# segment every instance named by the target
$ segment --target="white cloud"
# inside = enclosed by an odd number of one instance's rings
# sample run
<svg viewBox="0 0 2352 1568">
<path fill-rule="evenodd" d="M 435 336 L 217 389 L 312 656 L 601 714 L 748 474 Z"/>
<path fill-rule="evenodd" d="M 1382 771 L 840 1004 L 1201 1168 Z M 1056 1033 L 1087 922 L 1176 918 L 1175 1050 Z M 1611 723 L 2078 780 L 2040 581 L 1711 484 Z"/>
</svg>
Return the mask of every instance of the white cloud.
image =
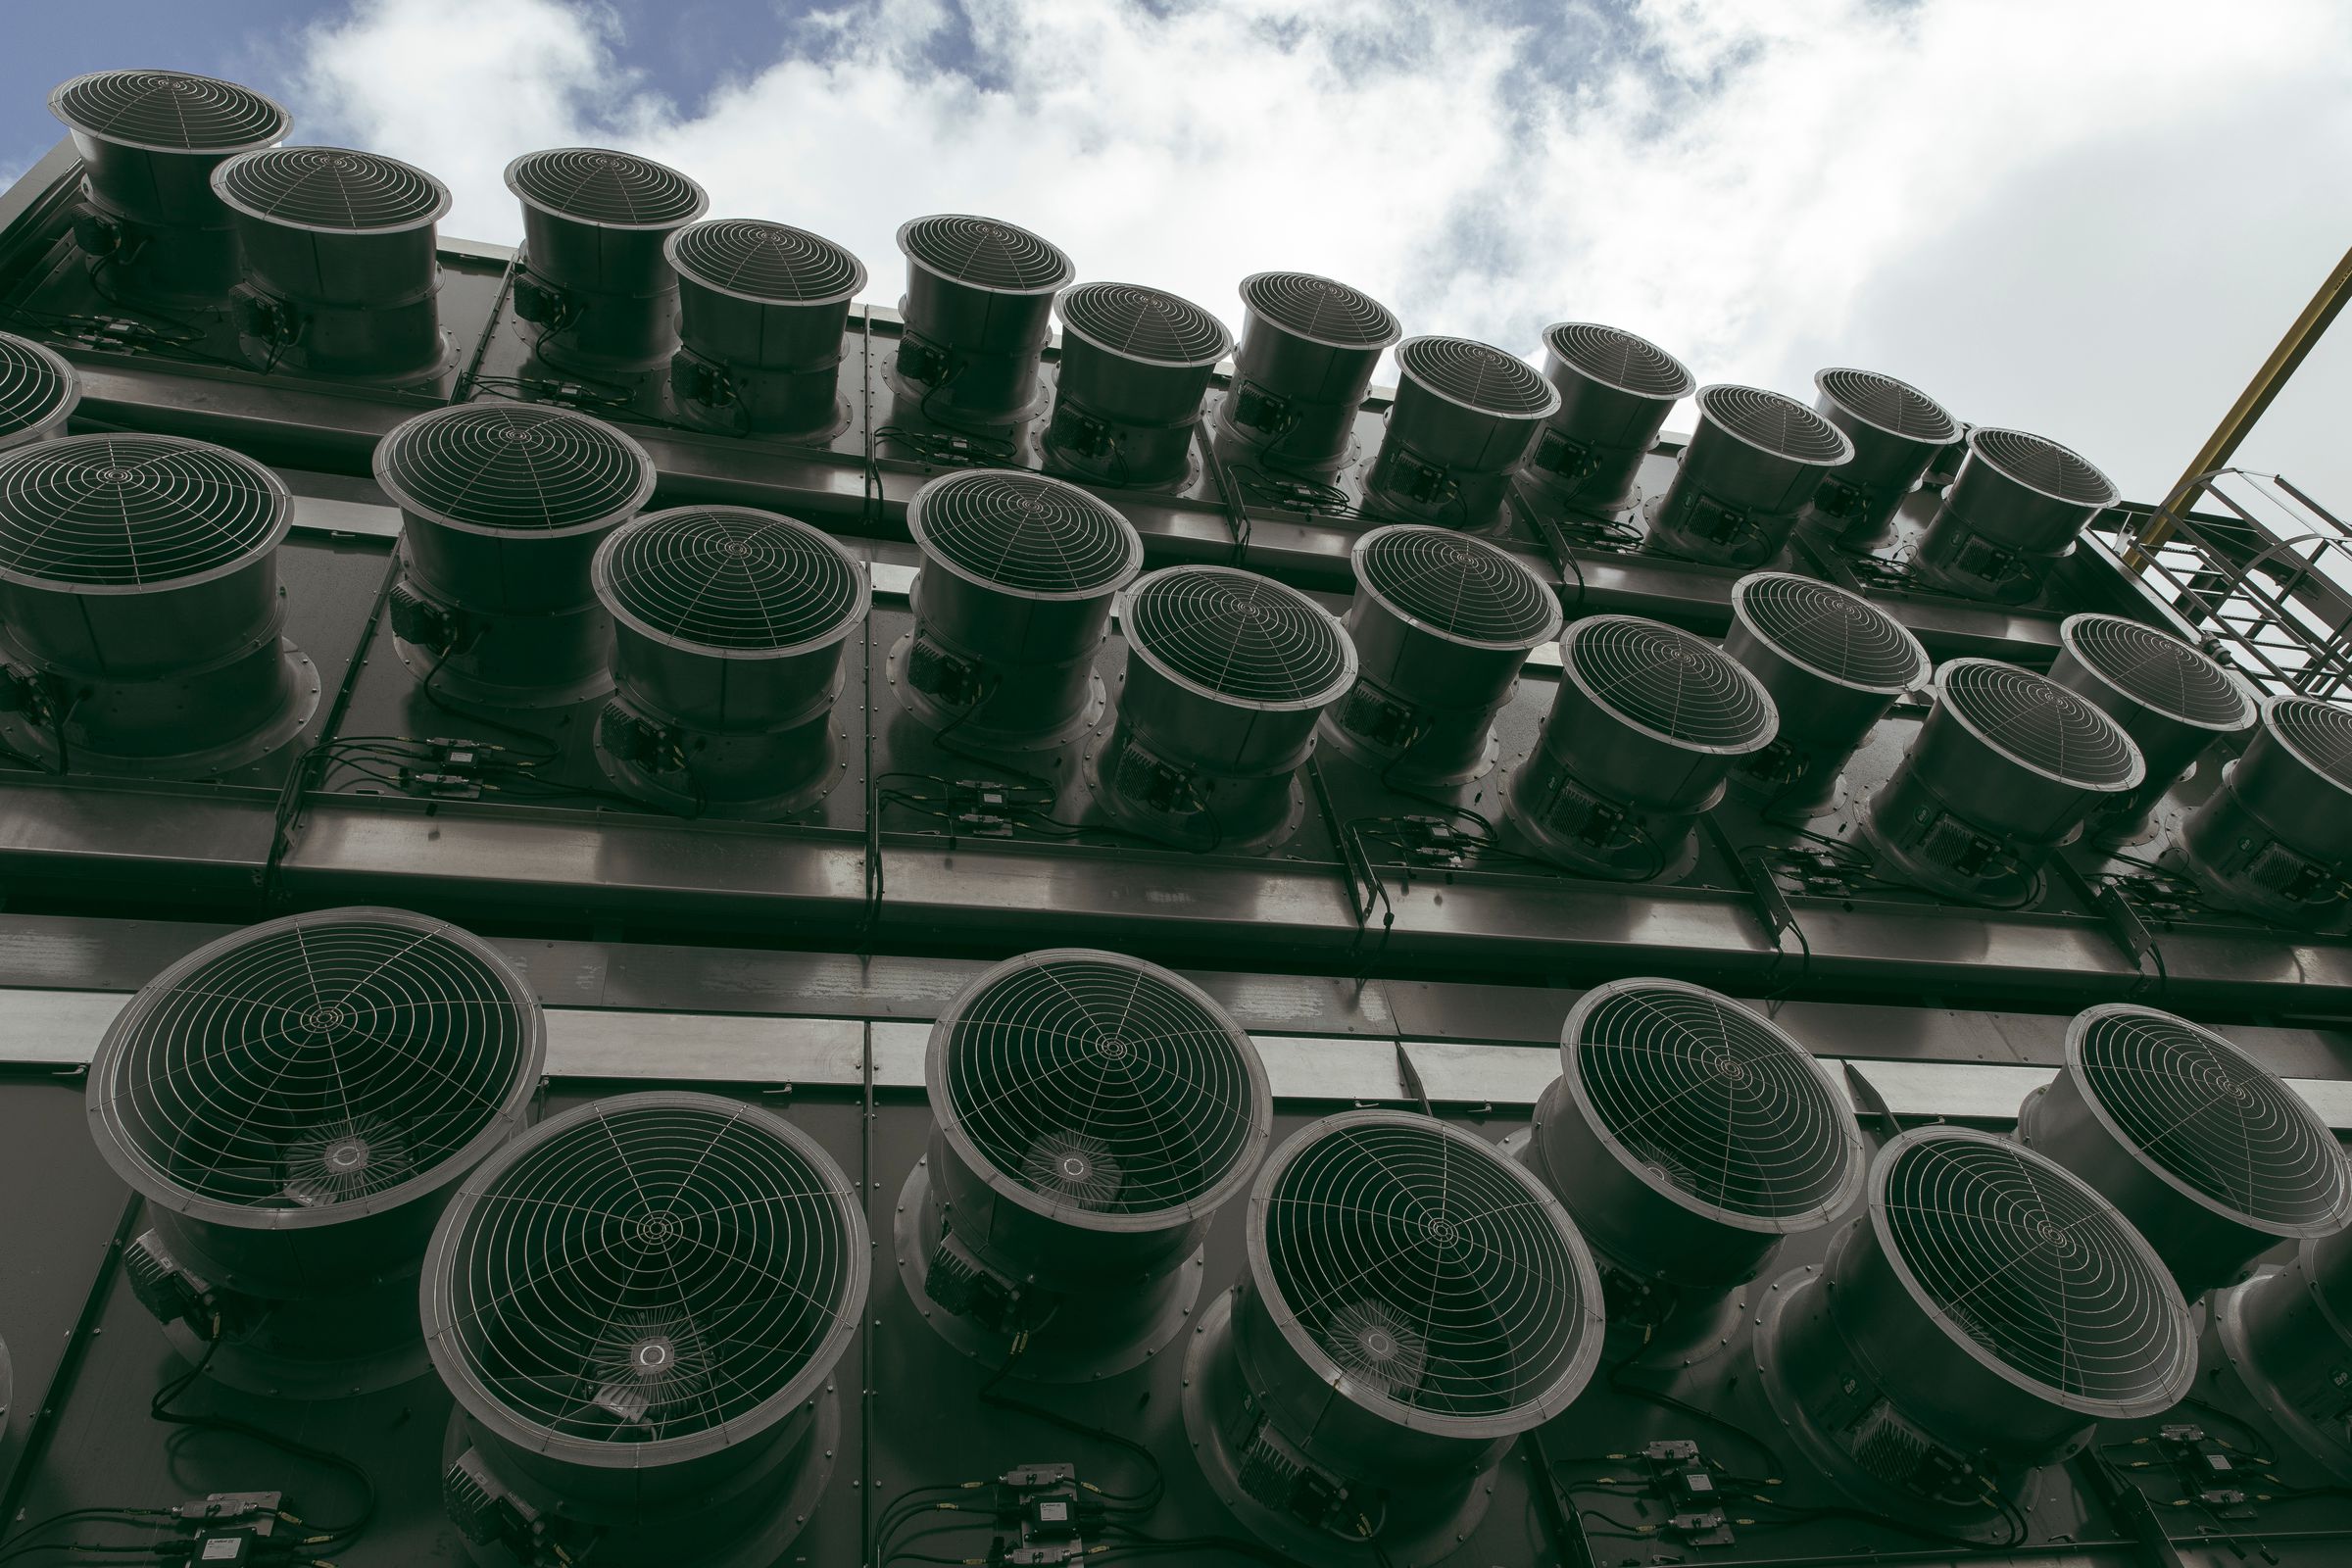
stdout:
<svg viewBox="0 0 2352 1568">
<path fill-rule="evenodd" d="M 937 0 L 879 0 L 831 14 L 764 69 L 685 111 L 649 92 L 611 15 L 550 0 L 378 0 L 311 35 L 299 96 L 306 134 L 350 138 L 432 168 L 456 189 L 450 232 L 512 240 L 519 223 L 499 172 L 515 152 L 581 140 L 622 145 L 685 169 L 711 190 L 714 213 L 775 217 L 830 234 L 865 258 L 878 301 L 899 293 L 896 224 L 925 211 L 978 211 L 1037 227 L 1074 255 L 1081 273 L 1169 286 L 1233 318 L 1235 281 L 1265 266 L 1328 270 L 1389 301 L 1412 330 L 1463 332 L 1528 351 L 1545 320 L 1583 316 L 1652 334 L 1709 379 L 1752 380 L 1804 396 L 1819 364 L 1855 363 L 1914 378 L 1971 419 L 2022 423 L 2079 447 L 2139 495 L 2169 481 L 2335 257 L 2336 172 L 2352 161 L 2352 11 L 2331 0 L 2271 0 L 2228 14 L 2188 0 L 1642 0 L 1621 20 L 1570 7 L 1528 23 L 1414 0 L 1234 0 L 1151 10 L 1080 0 L 976 0 L 965 8 L 978 71 L 943 71 L 934 60 L 948 12 Z M 2352 461 L 2298 387 L 2255 450 L 2352 503 Z M 2352 371 L 2325 353 L 2308 373 L 2341 387 Z"/>
</svg>

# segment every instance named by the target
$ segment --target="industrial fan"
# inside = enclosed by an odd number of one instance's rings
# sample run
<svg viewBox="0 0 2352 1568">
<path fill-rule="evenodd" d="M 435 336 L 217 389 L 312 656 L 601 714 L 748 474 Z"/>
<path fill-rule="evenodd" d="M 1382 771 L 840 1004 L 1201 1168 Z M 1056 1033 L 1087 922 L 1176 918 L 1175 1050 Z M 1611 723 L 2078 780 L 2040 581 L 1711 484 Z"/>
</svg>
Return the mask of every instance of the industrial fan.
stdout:
<svg viewBox="0 0 2352 1568">
<path fill-rule="evenodd" d="M 0 451 L 63 436 L 81 394 L 78 375 L 63 357 L 45 346 L 8 332 L 0 332 Z"/>
<path fill-rule="evenodd" d="M 869 1285 L 869 1244 L 856 1185 L 814 1140 L 767 1109 L 707 1094 L 651 1091 L 598 1101 L 550 1119 L 489 1160 L 458 1191 L 431 1241 L 420 1308 L 434 1367 L 457 1402 L 444 1454 L 443 1504 L 483 1568 L 520 1568 L 592 1560 L 602 1568 L 766 1568 L 809 1520 L 841 1446 L 842 1402 L 833 1374 L 858 1328 Z"/>
<path fill-rule="evenodd" d="M 1016 225 L 984 217 L 950 214 L 916 218 L 901 225 L 896 241 L 906 262 L 906 290 L 900 303 L 905 327 L 888 371 L 893 389 L 905 404 L 931 418 L 947 418 L 998 429 L 1029 419 L 1044 402 L 1039 366 L 1051 333 L 1054 297 L 1076 275 L 1068 255 L 1043 237 Z"/>
<path fill-rule="evenodd" d="M 2024 603 L 2037 597 L 2062 560 L 2074 552 L 2082 529 L 2121 497 L 2109 477 L 2076 453 L 2042 437 L 2013 429 L 1975 426 L 1966 433 L 1966 456 L 1916 551 L 1911 569 L 1925 584 L 1966 597 L 2001 603 Z"/>
<path fill-rule="evenodd" d="M 2050 669 L 2051 678 L 2106 711 L 2140 747 L 2147 772 L 2138 788 L 2103 803 L 2086 827 L 2090 837 L 2107 844 L 2136 843 L 2152 835 L 2155 808 L 2218 740 L 2245 733 L 2259 721 L 2259 706 L 2243 681 L 2203 653 L 2163 630 L 2122 616 L 2087 612 L 2068 616 L 2060 627 L 2060 654 Z"/>
<path fill-rule="evenodd" d="M 1773 817 L 1818 816 L 1842 805 L 1845 789 L 1842 767 L 1897 699 L 1926 683 L 1933 669 L 1928 654 L 1909 629 L 1883 610 L 1844 589 L 1792 573 L 1757 572 L 1738 580 L 1732 591 L 1733 623 L 1723 650 L 1755 676 L 1771 698 L 1781 723 L 1771 746 L 1740 758 L 1731 774 L 1734 786 Z"/>
<path fill-rule="evenodd" d="M 1855 445 L 1840 428 L 1813 410 L 1780 394 L 1749 386 L 1719 384 L 1701 388 L 1696 395 L 1699 421 L 1667 489 L 1644 508 L 1651 546 L 1682 557 L 1722 565 L 1761 566 L 1777 559 L 1827 476 L 1849 463 Z"/>
<path fill-rule="evenodd" d="M 513 293 L 514 313 L 526 325 L 536 357 L 551 366 L 593 373 L 648 372 L 665 366 L 678 346 L 678 279 L 664 249 L 669 236 L 705 214 L 710 200 L 700 185 L 686 175 L 651 160 L 610 149 L 573 147 L 524 153 L 506 166 L 505 183 L 520 204 L 525 238 Z"/>
<path fill-rule="evenodd" d="M 293 1397 L 329 1396 L 398 1384 L 425 1370 L 416 1312 L 416 1274 L 442 1203 L 466 1171 L 523 1127 L 545 1052 L 541 1011 L 526 982 L 495 949 L 450 924 L 406 911 L 356 906 L 296 915 L 235 932 L 192 953 L 145 985 L 108 1029 L 88 1072 L 87 1116 L 102 1155 L 145 1198 L 153 1223 L 124 1252 L 129 1284 L 184 1355 L 236 1388 Z"/>
<path fill-rule="evenodd" d="M 1250 274 L 1239 286 L 1246 313 L 1230 386 L 1215 411 L 1212 439 L 1227 466 L 1250 470 L 1248 476 L 1292 474 L 1329 476 L 1350 455 L 1353 423 L 1382 355 L 1402 336 L 1401 327 L 1387 307 L 1343 282 L 1305 272 L 1272 271 Z"/>
<path fill-rule="evenodd" d="M 697 221 L 667 235 L 664 254 L 678 279 L 680 347 L 671 361 L 671 385 L 681 405 L 713 427 L 731 433 L 756 432 L 808 442 L 827 440 L 846 425 L 850 411 L 837 390 L 850 306 L 868 278 L 863 265 L 842 246 L 806 230 L 767 220 L 731 219 Z"/>
<path fill-rule="evenodd" d="M 2266 698 L 2243 754 L 2224 768 L 2219 785 L 2170 829 L 2168 857 L 2184 866 L 2214 901 L 2258 918 L 2303 928 L 2341 921 L 2352 899 L 2352 710 L 2302 695 Z"/>
<path fill-rule="evenodd" d="M 1054 463 L 1098 482 L 1129 488 L 1160 487 L 1183 482 L 1193 470 L 1193 450 L 1214 367 L 1233 349 L 1233 337 L 1211 314 L 1179 296 L 1134 284 L 1098 282 L 1071 286 L 1057 300 L 1062 337 L 1054 404 L 1044 439 L 1046 452 Z"/>
<path fill-rule="evenodd" d="M 1839 367 L 1816 372 L 1816 412 L 1844 434 L 1853 447 L 1853 458 L 1821 480 L 1804 520 L 1831 533 L 1839 545 L 1866 551 L 1887 541 L 1902 501 L 1919 486 L 1937 455 L 1961 436 L 1960 422 L 1932 398 L 1904 381 L 1877 372 Z"/>
<path fill-rule="evenodd" d="M 1397 345 L 1398 387 L 1365 481 L 1366 497 L 1379 512 L 1457 529 L 1490 529 L 1501 521 L 1508 489 L 1537 449 L 1546 419 L 1558 411 L 1561 394 L 1523 360 L 1481 342 L 1453 337 L 1416 336 Z"/>
<path fill-rule="evenodd" d="M 971 984 L 933 1025 L 924 1067 L 934 1131 L 899 1200 L 895 1247 L 908 1294 L 935 1329 L 963 1351 L 1041 1381 L 1084 1381 L 1134 1368 L 1180 1333 L 1203 1287 L 1201 1245 L 1214 1211 L 1250 1182 L 1271 1135 L 1271 1101 L 1264 1070 L 1250 1037 L 1199 988 L 1150 963 L 1108 953 L 1070 949 L 1032 953 L 996 966 Z"/>
<path fill-rule="evenodd" d="M 1679 360 L 1648 340 L 1617 327 L 1589 322 L 1559 322 L 1544 329 L 1545 374 L 1560 396 L 1525 474 L 1532 487 L 1581 511 L 1598 514 L 1620 513 L 1636 502 L 1638 473 L 1677 402 L 1691 392 L 1696 381 Z"/>
</svg>

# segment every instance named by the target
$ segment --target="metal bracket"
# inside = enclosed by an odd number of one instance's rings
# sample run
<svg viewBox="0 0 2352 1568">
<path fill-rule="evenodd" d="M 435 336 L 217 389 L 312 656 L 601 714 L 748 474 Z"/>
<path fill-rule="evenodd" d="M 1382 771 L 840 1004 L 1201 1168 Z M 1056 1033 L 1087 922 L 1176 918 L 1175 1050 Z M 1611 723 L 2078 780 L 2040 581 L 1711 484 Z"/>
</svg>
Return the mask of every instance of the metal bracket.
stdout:
<svg viewBox="0 0 2352 1568">
<path fill-rule="evenodd" d="M 1868 1121 L 1883 1143 L 1892 1140 L 1900 1134 L 1900 1125 L 1883 1096 L 1852 1060 L 1843 1063 L 1843 1078 L 1859 1116 Z"/>
</svg>

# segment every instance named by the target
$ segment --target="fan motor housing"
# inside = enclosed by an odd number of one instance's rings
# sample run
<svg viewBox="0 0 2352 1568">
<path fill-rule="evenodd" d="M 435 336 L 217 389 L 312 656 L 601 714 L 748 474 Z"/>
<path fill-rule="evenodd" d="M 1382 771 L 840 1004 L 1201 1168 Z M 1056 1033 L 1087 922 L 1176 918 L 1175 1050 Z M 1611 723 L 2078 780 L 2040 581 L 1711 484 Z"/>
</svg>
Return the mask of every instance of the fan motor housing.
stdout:
<svg viewBox="0 0 2352 1568">
<path fill-rule="evenodd" d="M 2259 721 L 2258 706 L 2244 681 L 2198 650 L 2164 631 L 2122 616 L 2085 612 L 2068 616 L 2060 627 L 2060 652 L 2049 672 L 2052 679 L 2099 707 L 2132 736 L 2146 761 L 2146 777 L 2138 788 L 2104 805 L 2091 821 L 2090 832 L 2101 841 L 2120 844 L 2147 836 L 2155 808 L 2217 740 L 2245 733 Z"/>
<path fill-rule="evenodd" d="M 1843 431 L 1812 410 L 1783 395 L 1753 387 L 1718 384 L 1698 390 L 1698 423 L 1666 492 L 1646 508 L 1651 544 L 1675 554 L 1716 564 L 1757 567 L 1777 558 L 1827 475 L 1850 462 L 1855 446 Z"/>
<path fill-rule="evenodd" d="M 2009 902 L 2029 896 L 2041 867 L 2058 846 L 2071 841 L 2102 801 L 2134 790 L 2145 776 L 2145 764 L 2130 736 L 2099 709 L 2049 678 L 1996 661 L 1968 658 L 1949 662 L 1936 672 L 1936 702 L 1896 770 L 1869 802 L 1861 824 L 1872 845 L 1898 872 L 1925 887 L 1950 896 Z"/>
<path fill-rule="evenodd" d="M 2216 1292 L 2210 1302 L 2221 1353 L 2278 1428 L 2341 1481 L 2352 1482 L 2352 1229 L 2302 1242 L 2282 1267 L 2260 1271 L 2245 1283 Z"/>
<path fill-rule="evenodd" d="M 672 363 L 672 384 L 682 403 L 718 427 L 810 440 L 828 439 L 846 424 L 848 410 L 837 389 L 851 304 L 868 279 L 863 264 L 840 245 L 803 229 L 760 220 L 708 220 L 671 231 L 664 243 L 664 255 L 678 277 L 680 347 Z"/>
<path fill-rule="evenodd" d="M 1213 437 L 1220 456 L 1226 463 L 1264 464 L 1279 471 L 1312 474 L 1333 472 L 1348 456 L 1354 420 L 1382 354 L 1402 337 L 1401 326 L 1387 308 L 1360 291 L 1332 279 L 1304 272 L 1259 272 L 1245 278 L 1239 288 L 1246 310 L 1231 384 L 1214 415 Z"/>
<path fill-rule="evenodd" d="M 0 452 L 65 436 L 69 419 L 79 403 L 81 390 L 77 373 L 66 359 L 48 347 L 11 333 L 0 332 Z"/>
<path fill-rule="evenodd" d="M 279 636 L 285 610 L 275 555 L 291 524 L 290 493 L 273 471 L 228 449 L 170 436 L 87 435 L 20 446 L 0 454 L 0 650 L 22 694 L 7 723 L 21 745 L 50 759 L 101 761 L 116 771 L 199 778 L 249 762 L 290 740 L 317 708 L 318 676 L 310 661 Z"/>
<path fill-rule="evenodd" d="M 1171 293 L 1128 283 L 1099 282 L 1075 285 L 1061 293 L 1057 308 L 1063 328 L 1054 405 L 1044 439 L 1047 453 L 1055 463 L 1098 482 L 1132 488 L 1168 486 L 1185 480 L 1191 472 L 1193 446 L 1215 367 L 1234 347 L 1224 324 L 1199 306 Z"/>
<path fill-rule="evenodd" d="M 1918 547 L 1912 568 L 1927 584 L 1961 596 L 2002 603 L 2024 603 L 2037 597 L 2058 562 L 2073 551 L 2082 529 L 2121 498 L 2111 479 L 2080 456 L 2048 439 L 2013 429 L 1972 426 L 1967 435 L 1967 456 Z"/>
<path fill-rule="evenodd" d="M 1815 411 L 1845 434 L 1854 449 L 1849 463 L 1826 476 L 1811 502 L 1810 519 L 1847 547 L 1867 550 L 1885 542 L 1903 500 L 1918 486 L 1940 452 L 1961 438 L 1961 424 L 1941 405 L 1905 381 L 1872 371 L 1838 367 L 1817 371 Z"/>
<path fill-rule="evenodd" d="M 2065 1068 L 2050 1084 L 2028 1095 L 2019 1114 L 2019 1141 L 2058 1161 L 2106 1196 L 2146 1238 L 2191 1301 L 2213 1287 L 2230 1283 L 2251 1260 L 2285 1238 L 2318 1239 L 2352 1225 L 2352 1172 L 2334 1136 L 2301 1098 L 2230 1042 L 2182 1018 L 2134 1004 L 2104 1004 L 2078 1014 L 2068 1028 Z"/>
<path fill-rule="evenodd" d="M 1486 771 L 1494 762 L 1494 716 L 1510 698 L 1529 653 L 1557 636 L 1563 617 L 1555 591 L 1515 557 L 1497 547 L 1432 524 L 1393 524 L 1360 536 L 1350 554 L 1357 590 L 1345 621 L 1360 671 L 1354 687 L 1323 714 L 1319 734 L 1342 750 L 1379 768 L 1385 779 L 1431 787 L 1461 783 Z"/>
<path fill-rule="evenodd" d="M 529 325 L 538 357 L 551 366 L 626 372 L 651 370 L 667 364 L 678 345 L 678 279 L 664 249 L 670 235 L 704 215 L 710 202 L 702 187 L 683 173 L 636 155 L 601 148 L 564 148 L 525 153 L 507 165 L 505 182 L 520 203 L 524 226 L 523 278 L 516 287 L 516 311 Z"/>
<path fill-rule="evenodd" d="M 907 263 L 906 291 L 900 304 L 905 329 L 890 370 L 901 396 L 933 413 L 993 427 L 1019 423 L 1034 415 L 1043 402 L 1039 367 L 1052 331 L 1054 298 L 1076 274 L 1069 256 L 1041 236 L 1011 223 L 972 215 L 936 215 L 908 220 L 898 229 L 897 242 Z"/>
<path fill-rule="evenodd" d="M 1925 649 L 1903 623 L 1854 593 L 1796 574 L 1766 572 L 1740 578 L 1732 591 L 1733 624 L 1723 643 L 1724 652 L 1755 675 L 1772 699 L 1782 722 L 1772 747 L 1743 759 L 1732 775 L 1734 786 L 1775 816 L 1818 816 L 1838 805 L 1842 766 L 1898 698 L 1928 681 L 1933 667 Z"/>
<path fill-rule="evenodd" d="M 909 502 L 906 525 L 924 561 L 909 596 L 916 626 L 892 650 L 890 671 L 903 705 L 923 724 L 968 743 L 1015 751 L 1056 745 L 1082 730 L 1101 710 L 1104 697 L 1093 662 L 1105 636 L 1115 596 L 1134 579 L 1145 558 L 1141 537 L 1122 514 L 1077 486 L 1040 475 L 1003 470 L 970 470 L 933 478 Z"/>
<path fill-rule="evenodd" d="M 1499 522 L 1509 487 L 1534 451 L 1547 419 L 1559 409 L 1560 393 L 1522 360 L 1488 345 L 1464 338 L 1417 336 L 1397 345 L 1398 386 L 1366 483 L 1367 494 L 1384 510 L 1416 520 L 1464 529 L 1486 529 Z"/>
<path fill-rule="evenodd" d="M 1697 818 L 1721 801 L 1738 761 L 1770 746 L 1781 722 L 1770 695 L 1752 673 L 1709 643 L 1678 628 L 1633 615 L 1601 615 L 1571 622 L 1561 636 L 1561 680 L 1535 752 L 1510 777 L 1506 804 L 1509 822 L 1535 854 L 1568 868 L 1612 877 L 1647 879 L 1670 871 L 1689 851 Z"/>
<path fill-rule="evenodd" d="M 1129 644 L 1126 670 L 1111 720 L 1087 754 L 1087 777 L 1097 799 L 1119 825 L 1182 848 L 1245 853 L 1264 850 L 1288 835 L 1301 803 L 1295 774 L 1315 749 L 1319 716 L 1355 681 L 1356 651 L 1339 620 L 1300 591 L 1252 573 L 1223 566 L 1186 565 L 1150 572 L 1119 593 L 1116 615 Z"/>
<path fill-rule="evenodd" d="M 589 416 L 542 405 L 475 402 L 437 409 L 404 422 L 378 442 L 372 463 L 377 481 L 402 512 L 401 571 L 389 611 L 401 656 L 438 692 L 498 706 L 538 707 L 565 704 L 611 689 L 612 621 L 594 592 L 590 564 L 607 537 L 641 510 L 657 483 L 654 463 L 632 437 Z"/>
<path fill-rule="evenodd" d="M 262 149 L 225 160 L 211 172 L 214 190 L 233 217 L 243 263 L 247 350 L 263 365 L 391 381 L 413 379 L 437 370 L 446 355 L 438 318 L 437 222 L 452 203 L 447 187 L 425 172 L 388 157 L 349 149 L 306 146 Z"/>
<path fill-rule="evenodd" d="M 723 816 L 765 817 L 804 809 L 831 789 L 844 765 L 832 708 L 844 682 L 843 644 L 866 619 L 871 589 L 860 565 L 830 536 L 804 522 L 744 507 L 689 507 L 646 514 L 607 535 L 591 564 L 591 584 L 612 623 L 614 699 L 599 721 L 598 754 L 607 774 L 626 792 L 670 808 Z"/>
<path fill-rule="evenodd" d="M 81 161 L 83 196 L 94 221 L 78 232 L 94 271 L 102 270 L 118 291 L 159 298 L 218 302 L 239 282 L 238 245 L 230 212 L 216 195 L 210 178 L 218 164 L 241 152 L 274 145 L 286 135 L 292 121 L 282 105 L 235 83 L 185 73 L 136 70 L 92 72 L 59 84 L 48 98 L 52 113 L 68 126 Z"/>
<path fill-rule="evenodd" d="M 1679 360 L 1654 344 L 1621 328 L 1590 322 L 1558 322 L 1544 329 L 1545 375 L 1560 397 L 1524 473 L 1531 486 L 1582 512 L 1619 514 L 1634 503 L 1639 472 L 1677 402 L 1693 391 L 1696 380 Z"/>
<path fill-rule="evenodd" d="M 2307 927 L 2341 921 L 2352 896 L 2352 710 L 2308 697 L 2275 696 L 2263 700 L 2260 718 L 2241 756 L 2224 769 L 2219 786 L 2178 823 L 2172 833 L 2173 852 L 2213 899 L 2249 914 L 2287 925 Z"/>
</svg>

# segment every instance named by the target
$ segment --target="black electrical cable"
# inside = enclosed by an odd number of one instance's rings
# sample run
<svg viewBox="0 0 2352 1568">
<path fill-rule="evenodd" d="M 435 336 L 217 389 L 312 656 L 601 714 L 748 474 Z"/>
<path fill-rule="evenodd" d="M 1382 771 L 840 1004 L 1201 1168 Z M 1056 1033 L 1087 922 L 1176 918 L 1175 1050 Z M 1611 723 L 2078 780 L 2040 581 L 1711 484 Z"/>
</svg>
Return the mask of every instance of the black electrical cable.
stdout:
<svg viewBox="0 0 2352 1568">
<path fill-rule="evenodd" d="M 1122 1494 L 1097 1488 L 1098 1495 L 1147 1514 L 1165 1494 L 1165 1475 L 1159 1461 L 1148 1446 L 1118 1433 L 1014 1397 L 1002 1392 L 1000 1386 L 1011 1375 L 1026 1348 L 1026 1334 L 1017 1339 L 1009 1356 L 981 1386 L 978 1396 L 985 1405 L 1029 1416 L 1071 1433 L 1120 1448 L 1138 1458 L 1150 1473 L 1151 1481 L 1142 1493 Z"/>
<path fill-rule="evenodd" d="M 374 1520 L 378 1504 L 376 1486 L 365 1465 L 333 1450 L 305 1444 L 240 1419 L 172 1410 L 170 1406 L 208 1371 L 222 1342 L 218 1318 L 211 1323 L 203 1353 L 188 1371 L 161 1388 L 150 1402 L 150 1419 L 195 1433 L 224 1433 L 257 1442 L 293 1457 L 350 1478 L 362 1500 L 360 1509 L 351 1522 L 340 1526 L 315 1525 L 312 1544 L 347 1544 L 360 1537 Z"/>
</svg>

